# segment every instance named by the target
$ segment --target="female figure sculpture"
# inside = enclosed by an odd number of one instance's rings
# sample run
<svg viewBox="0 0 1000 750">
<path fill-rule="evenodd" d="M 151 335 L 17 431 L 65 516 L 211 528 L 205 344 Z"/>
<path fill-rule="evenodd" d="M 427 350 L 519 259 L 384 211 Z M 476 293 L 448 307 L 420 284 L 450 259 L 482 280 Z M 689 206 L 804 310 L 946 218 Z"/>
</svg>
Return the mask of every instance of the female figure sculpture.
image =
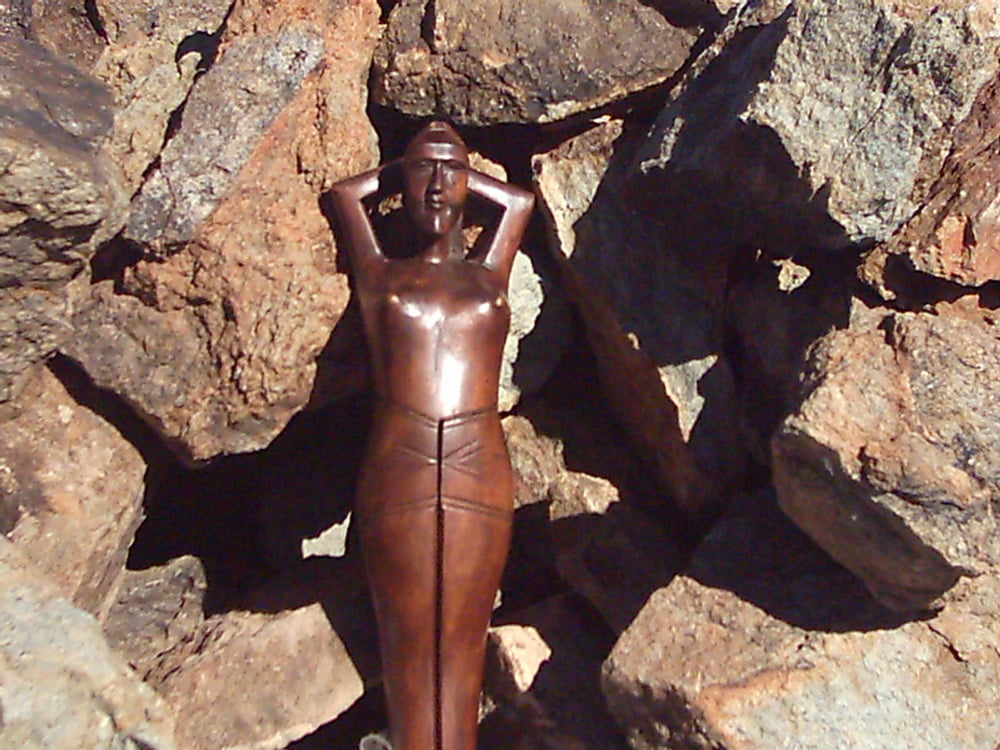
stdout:
<svg viewBox="0 0 1000 750">
<path fill-rule="evenodd" d="M 505 294 L 515 254 L 533 206 L 533 195 L 470 169 L 465 144 L 448 124 L 432 121 L 411 140 L 402 159 L 334 185 L 332 193 L 342 236 L 351 258 L 371 360 L 376 402 L 368 448 L 359 479 L 355 512 L 378 624 L 391 740 L 394 750 L 474 750 L 486 630 L 508 550 L 513 507 L 510 466 L 496 405 L 501 355 L 510 317 Z M 376 193 L 390 169 L 401 169 L 404 205 L 415 228 L 415 254 L 391 259 L 383 253 L 362 200 Z M 465 254 L 462 231 L 463 208 L 469 192 L 497 205 L 503 213 L 484 251 L 475 257 Z"/>
</svg>

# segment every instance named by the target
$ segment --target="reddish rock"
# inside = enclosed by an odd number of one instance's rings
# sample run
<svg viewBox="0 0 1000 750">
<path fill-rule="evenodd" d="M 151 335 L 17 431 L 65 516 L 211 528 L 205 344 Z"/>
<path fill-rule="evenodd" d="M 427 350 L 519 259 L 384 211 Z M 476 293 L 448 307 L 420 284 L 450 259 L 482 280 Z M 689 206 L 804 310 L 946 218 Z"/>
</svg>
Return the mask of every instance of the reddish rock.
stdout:
<svg viewBox="0 0 1000 750">
<path fill-rule="evenodd" d="M 120 393 L 183 454 L 195 459 L 258 449 L 267 444 L 312 397 L 317 360 L 347 304 L 347 278 L 338 272 L 330 226 L 320 209 L 319 196 L 333 181 L 371 166 L 376 158 L 373 133 L 364 112 L 366 73 L 379 10 L 373 1 L 318 8 L 290 3 L 264 8 L 242 3 L 233 10 L 217 61 L 195 84 L 181 124 L 134 204 L 128 232 L 152 257 L 128 271 L 121 295 L 108 284 L 95 286 L 91 304 L 74 319 L 81 335 L 65 349 L 102 386 Z"/>
<path fill-rule="evenodd" d="M 770 750 L 774 748 L 889 750 L 902 747 L 924 750 L 993 750 L 1000 727 L 997 680 L 1000 656 L 988 645 L 997 627 L 994 598 L 1000 591 L 993 575 L 963 585 L 963 597 L 932 620 L 902 622 L 871 599 L 861 587 L 766 505 L 721 522 L 696 553 L 687 572 L 653 594 L 639 616 L 618 641 L 604 665 L 602 685 L 610 707 L 635 749 L 709 747 L 718 750 Z"/>
<path fill-rule="evenodd" d="M 550 122 L 605 105 L 634 92 L 666 81 L 682 67 L 697 37 L 696 33 L 673 25 L 659 10 L 631 0 L 611 6 L 593 1 L 548 3 L 541 7 L 521 0 L 478 0 L 474 2 L 407 0 L 394 7 L 375 57 L 375 95 L 378 101 L 413 116 L 444 115 L 464 124 L 481 125 L 508 122 Z"/>
<path fill-rule="evenodd" d="M 140 571 L 126 571 L 117 597 L 103 625 L 104 632 L 110 646 L 125 658 L 134 671 L 148 684 L 157 688 L 165 677 L 175 671 L 196 649 L 204 620 L 203 603 L 207 585 L 204 567 L 198 558 L 188 555 L 172 560 L 167 564 Z"/>
<path fill-rule="evenodd" d="M 976 575 L 996 570 L 1000 560 L 996 499 L 1000 495 L 996 446 L 1000 436 L 1000 389 L 995 364 L 1000 354 L 996 314 L 971 305 L 939 305 L 936 313 L 899 313 L 867 308 L 858 303 L 848 329 L 829 333 L 813 350 L 808 369 L 805 401 L 783 424 L 773 440 L 774 480 L 783 510 L 836 559 L 860 577 L 877 597 L 904 610 L 931 606 L 963 575 Z"/>
<path fill-rule="evenodd" d="M 1000 75 L 981 88 L 967 118 L 955 128 L 952 148 L 939 175 L 930 188 L 928 197 L 915 215 L 888 245 L 884 252 L 907 257 L 915 270 L 945 280 L 972 287 L 1000 280 L 1000 184 L 996 177 L 1000 169 Z M 892 281 L 880 277 L 877 284 L 884 289 L 892 286 Z M 895 295 L 891 290 L 886 294 L 890 299 Z"/>
<path fill-rule="evenodd" d="M 14 521 L 3 530 L 14 543 L 59 585 L 63 594 L 81 608 L 102 619 L 116 597 L 133 537 L 141 519 L 146 464 L 136 449 L 107 421 L 77 402 L 47 369 L 42 369 L 0 419 L 0 497 Z"/>
<path fill-rule="evenodd" d="M 115 96 L 115 121 L 106 149 L 122 171 L 129 196 L 139 187 L 146 172 L 163 147 L 171 117 L 178 115 L 197 75 L 212 64 L 221 28 L 232 4 L 230 0 L 199 0 L 195 2 L 175 3 L 164 0 L 137 2 L 133 0 L 98 0 L 90 6 L 92 22 L 99 27 L 106 43 L 101 55 L 93 64 L 93 72 L 111 88 Z"/>
<path fill-rule="evenodd" d="M 207 622 L 198 652 L 162 681 L 159 691 L 177 716 L 178 750 L 277 750 L 337 717 L 364 693 L 364 684 L 344 644 L 331 625 L 319 603 L 273 614 L 234 612 Z"/>
</svg>

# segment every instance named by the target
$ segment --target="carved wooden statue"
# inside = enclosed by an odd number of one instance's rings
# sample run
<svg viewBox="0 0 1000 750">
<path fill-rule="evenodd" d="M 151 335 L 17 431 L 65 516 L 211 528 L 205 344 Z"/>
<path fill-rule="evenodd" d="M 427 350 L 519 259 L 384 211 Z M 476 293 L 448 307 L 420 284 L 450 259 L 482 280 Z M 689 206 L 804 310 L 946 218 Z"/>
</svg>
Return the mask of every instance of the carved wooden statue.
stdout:
<svg viewBox="0 0 1000 750">
<path fill-rule="evenodd" d="M 448 124 L 433 121 L 413 138 L 401 159 L 337 184 L 332 190 L 343 244 L 350 253 L 371 359 L 376 400 L 372 429 L 358 487 L 356 517 L 377 617 L 393 750 L 474 750 L 486 631 L 508 550 L 513 509 L 511 470 L 496 406 L 501 356 L 510 316 L 505 296 L 513 260 L 534 204 L 532 194 L 469 168 L 467 146 Z M 389 170 L 401 170 L 404 205 L 414 224 L 412 255 L 388 258 L 382 251 L 363 200 L 379 191 L 390 176 Z M 483 252 L 466 254 L 462 232 L 463 210 L 468 193 L 496 204 L 503 212 Z"/>
</svg>

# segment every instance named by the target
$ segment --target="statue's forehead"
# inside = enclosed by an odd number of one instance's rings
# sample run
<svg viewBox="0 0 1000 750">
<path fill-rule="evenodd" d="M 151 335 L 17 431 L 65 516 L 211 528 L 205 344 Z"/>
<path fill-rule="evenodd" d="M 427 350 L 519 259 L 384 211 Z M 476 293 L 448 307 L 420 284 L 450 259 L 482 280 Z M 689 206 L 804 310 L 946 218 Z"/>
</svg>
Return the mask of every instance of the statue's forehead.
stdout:
<svg viewBox="0 0 1000 750">
<path fill-rule="evenodd" d="M 406 159 L 412 159 L 416 158 L 438 160 L 457 160 L 468 164 L 468 153 L 466 148 L 458 144 L 443 142 L 424 141 L 413 145 L 407 150 Z"/>
</svg>

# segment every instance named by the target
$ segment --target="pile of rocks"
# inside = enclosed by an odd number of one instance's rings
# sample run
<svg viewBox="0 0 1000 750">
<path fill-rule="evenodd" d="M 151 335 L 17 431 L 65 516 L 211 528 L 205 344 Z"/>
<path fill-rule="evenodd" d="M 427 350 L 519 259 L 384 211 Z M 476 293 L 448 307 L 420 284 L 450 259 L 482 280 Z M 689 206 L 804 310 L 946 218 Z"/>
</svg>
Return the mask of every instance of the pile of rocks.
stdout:
<svg viewBox="0 0 1000 750">
<path fill-rule="evenodd" d="M 426 115 L 450 117 L 476 152 L 477 166 L 534 188 L 540 208 L 515 269 L 501 399 L 517 481 L 516 535 L 490 642 L 481 744 L 516 749 L 814 748 L 996 750 L 1000 743 L 1000 241 L 1000 15 L 994 2 L 719 0 L 524 3 L 519 0 L 87 2 L 23 0 L 0 7 L 0 649 L 0 746 L 32 748 L 354 748 L 361 733 L 381 728 L 374 626 L 347 519 L 367 415 L 365 354 L 345 265 L 339 257 L 322 197 L 332 183 L 393 156 Z"/>
</svg>

